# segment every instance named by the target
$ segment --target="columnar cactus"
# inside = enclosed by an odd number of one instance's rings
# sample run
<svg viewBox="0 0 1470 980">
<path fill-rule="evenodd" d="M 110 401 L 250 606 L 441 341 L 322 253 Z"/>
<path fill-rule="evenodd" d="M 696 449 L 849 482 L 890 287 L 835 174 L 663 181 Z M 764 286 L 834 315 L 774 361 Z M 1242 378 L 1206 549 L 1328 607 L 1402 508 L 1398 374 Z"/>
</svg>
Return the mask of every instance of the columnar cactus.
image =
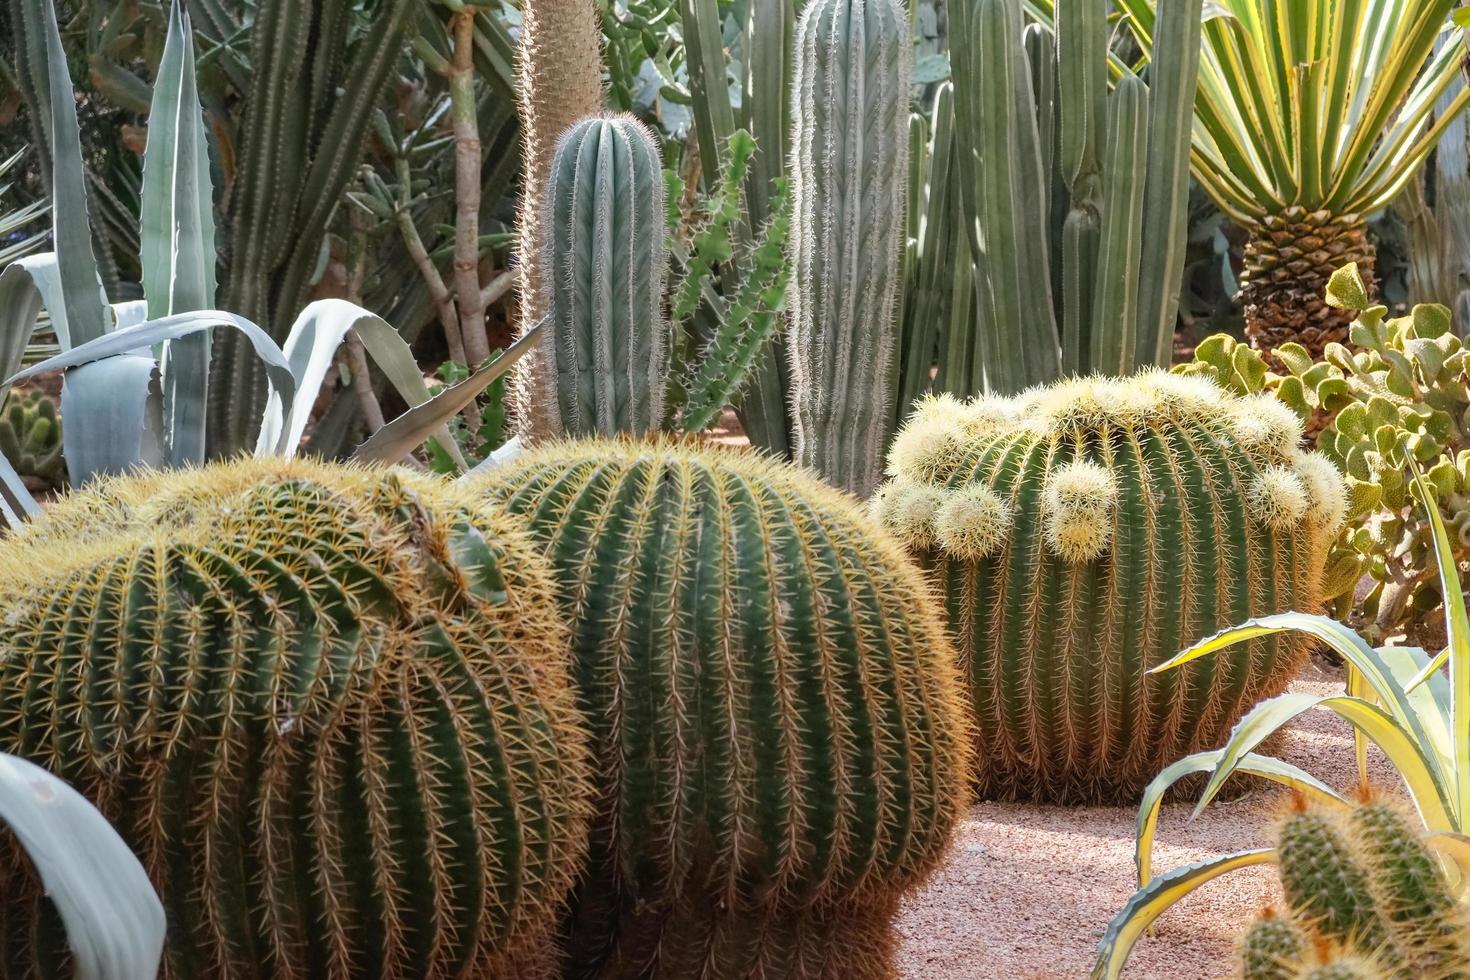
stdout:
<svg viewBox="0 0 1470 980">
<path fill-rule="evenodd" d="M 1295 980 L 1300 977 L 1429 978 L 1461 977 L 1470 973 L 1470 923 L 1441 874 L 1436 859 L 1395 804 L 1373 798 L 1345 813 L 1310 807 L 1297 798 L 1278 829 L 1279 874 L 1287 908 L 1284 916 L 1267 909 L 1244 934 L 1240 952 L 1243 980 Z"/>
<path fill-rule="evenodd" d="M 956 659 L 921 575 L 854 502 L 793 468 L 747 452 L 672 443 L 624 441 L 556 444 L 526 454 L 476 483 L 485 496 L 526 517 L 555 564 L 562 602 L 573 624 L 574 672 L 582 709 L 592 724 L 599 804 L 589 865 L 564 945 L 571 959 L 566 975 L 737 978 L 883 977 L 891 975 L 891 917 L 897 897 L 934 868 L 963 806 L 970 748 Z"/>
<path fill-rule="evenodd" d="M 572 126 L 558 142 L 546 191 L 546 221 L 549 231 L 545 254 L 547 308 L 555 361 L 554 386 L 537 401 L 555 405 L 563 432 L 575 435 L 642 433 L 658 429 L 662 420 L 669 363 L 669 336 L 662 306 L 667 263 L 661 161 L 656 139 L 646 127 L 630 116 L 585 119 Z"/>
<path fill-rule="evenodd" d="M 385 472 L 298 462 L 246 460 L 202 469 L 107 480 L 65 500 L 0 549 L 0 595 L 8 620 L 0 648 L 0 746 L 62 775 L 99 806 L 141 858 L 163 899 L 168 918 L 165 972 L 168 977 L 522 976 L 541 955 L 583 851 L 588 789 L 584 738 L 569 682 L 566 632 L 543 559 L 511 518 L 451 487 Z M 6 975 L 62 975 L 65 943 L 36 879 L 19 869 L 14 842 L 6 842 L 0 893 L 0 962 Z"/>
<path fill-rule="evenodd" d="M 796 459 L 835 485 L 866 496 L 881 479 L 882 457 L 897 381 L 896 307 L 901 281 L 899 262 L 904 245 L 908 152 L 910 48 L 906 14 L 898 0 L 811 0 L 803 9 L 796 32 L 791 173 L 795 229 L 791 247 L 794 284 L 788 333 Z"/>
<path fill-rule="evenodd" d="M 561 135 L 578 120 L 603 111 L 601 37 L 596 0 L 528 0 L 522 6 L 522 21 L 517 55 L 516 86 L 523 146 L 519 240 L 520 298 L 523 330 L 535 325 L 549 311 L 543 259 L 551 234 L 544 219 L 544 199 L 554 150 Z M 549 330 L 544 329 L 536 345 L 517 365 L 515 381 L 518 428 L 527 439 L 552 437 L 562 432 L 556 401 L 543 397 L 555 383 L 554 349 Z"/>
<path fill-rule="evenodd" d="M 875 514 L 909 543 L 945 596 L 950 626 L 965 656 L 978 723 L 978 787 L 986 797 L 1129 801 L 1161 768 L 1190 752 L 1218 745 L 1246 708 L 1283 688 L 1307 651 L 1298 638 L 1263 637 L 1177 671 L 1155 676 L 1146 672 L 1197 640 L 1256 615 L 1316 608 L 1326 547 L 1340 524 L 1345 503 L 1341 477 L 1322 456 L 1299 452 L 1300 423 L 1291 411 L 1269 396 L 1236 399 L 1209 381 L 1150 371 L 1128 380 L 1080 379 L 1006 398 L 988 397 L 962 403 L 948 395 L 922 400 L 889 454 L 892 478 L 872 500 Z"/>
</svg>

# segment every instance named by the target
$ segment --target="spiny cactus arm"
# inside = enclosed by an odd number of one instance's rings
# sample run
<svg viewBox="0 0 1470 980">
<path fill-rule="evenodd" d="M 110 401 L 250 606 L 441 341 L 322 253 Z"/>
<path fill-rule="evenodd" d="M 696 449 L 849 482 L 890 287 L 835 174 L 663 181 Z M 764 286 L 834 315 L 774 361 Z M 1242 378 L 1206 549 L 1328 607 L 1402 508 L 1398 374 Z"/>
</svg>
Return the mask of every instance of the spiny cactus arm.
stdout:
<svg viewBox="0 0 1470 980">
<path fill-rule="evenodd" d="M 1142 248 L 1148 138 L 1149 89 L 1132 73 L 1124 76 L 1108 96 L 1106 166 L 1103 175 L 1103 206 L 1096 275 L 1096 292 L 1091 324 L 1089 369 L 1111 375 L 1127 376 L 1136 366 L 1138 286 Z"/>
<path fill-rule="evenodd" d="M 1240 943 L 1240 956 L 1243 980 L 1295 980 L 1300 962 L 1307 950 L 1307 937 L 1291 920 L 1276 915 L 1273 910 L 1267 909 L 1253 921 Z"/>
<path fill-rule="evenodd" d="M 1203 0 L 1163 3 L 1154 26 L 1157 36 L 1149 68 L 1149 98 L 1147 182 L 1143 207 L 1142 252 L 1139 263 L 1136 360 L 1165 368 L 1170 365 L 1188 227 L 1188 197 L 1192 125 L 1201 46 L 1199 42 Z"/>
</svg>

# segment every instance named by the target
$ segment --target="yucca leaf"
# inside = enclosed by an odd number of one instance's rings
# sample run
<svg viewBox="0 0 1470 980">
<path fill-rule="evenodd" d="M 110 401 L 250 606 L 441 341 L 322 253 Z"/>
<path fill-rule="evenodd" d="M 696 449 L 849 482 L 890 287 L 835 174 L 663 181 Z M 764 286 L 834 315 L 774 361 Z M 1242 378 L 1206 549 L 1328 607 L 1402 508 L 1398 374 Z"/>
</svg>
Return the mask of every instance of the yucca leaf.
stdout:
<svg viewBox="0 0 1470 980">
<path fill-rule="evenodd" d="M 1091 980 L 1118 980 L 1135 943 L 1162 912 L 1202 885 L 1233 870 L 1273 862 L 1276 858 L 1275 849 L 1259 849 L 1239 852 L 1175 869 L 1154 879 L 1133 895 L 1109 924 L 1098 946 L 1099 956 L 1090 974 Z"/>
<path fill-rule="evenodd" d="M 42 768 L 15 756 L 0 755 L 0 816 L 21 843 L 40 876 L 48 896 L 62 918 L 81 980 L 150 980 L 157 976 L 165 931 L 165 914 L 144 870 L 118 834 L 84 797 Z"/>
<path fill-rule="evenodd" d="M 215 230 L 206 131 L 197 89 L 193 40 L 188 14 L 179 0 L 172 1 L 164 50 L 153 91 L 145 156 L 140 218 L 142 281 L 149 319 L 215 307 L 216 286 Z M 198 463 L 205 459 L 205 422 L 210 354 L 210 333 L 199 332 L 166 344 L 161 364 L 164 412 L 164 459 L 172 467 Z"/>
</svg>

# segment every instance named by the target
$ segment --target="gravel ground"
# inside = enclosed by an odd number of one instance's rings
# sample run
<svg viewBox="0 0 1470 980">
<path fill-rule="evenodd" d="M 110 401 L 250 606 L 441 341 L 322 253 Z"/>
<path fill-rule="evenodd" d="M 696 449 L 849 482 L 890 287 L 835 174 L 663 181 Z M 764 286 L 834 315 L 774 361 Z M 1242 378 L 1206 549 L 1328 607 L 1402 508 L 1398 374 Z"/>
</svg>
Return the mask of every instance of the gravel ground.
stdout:
<svg viewBox="0 0 1470 980">
<path fill-rule="evenodd" d="M 973 807 L 958 834 L 949 863 L 907 902 L 900 920 L 902 976 L 909 980 L 1055 980 L 1086 977 L 1093 961 L 1095 945 L 1108 922 L 1132 893 L 1135 809 L 982 803 Z M 1154 934 L 1137 944 L 1125 974 L 1126 980 L 1203 980 L 1231 975 L 1234 938 L 1260 906 L 1275 899 L 1274 873 L 1268 868 L 1237 871 L 1209 883 L 1160 918 Z M 1158 871 L 1264 843 L 1266 826 L 1283 792 L 1267 785 L 1228 802 L 1214 804 L 1191 823 L 1187 803 L 1165 806 L 1153 854 Z M 1356 777 L 1350 727 L 1323 712 L 1313 711 L 1289 728 L 1274 752 L 1341 790 L 1351 789 Z M 1324 693 L 1342 691 L 1341 673 L 1309 667 L 1292 689 Z M 1385 760 L 1369 756 L 1375 783 L 1395 786 L 1398 779 Z"/>
</svg>

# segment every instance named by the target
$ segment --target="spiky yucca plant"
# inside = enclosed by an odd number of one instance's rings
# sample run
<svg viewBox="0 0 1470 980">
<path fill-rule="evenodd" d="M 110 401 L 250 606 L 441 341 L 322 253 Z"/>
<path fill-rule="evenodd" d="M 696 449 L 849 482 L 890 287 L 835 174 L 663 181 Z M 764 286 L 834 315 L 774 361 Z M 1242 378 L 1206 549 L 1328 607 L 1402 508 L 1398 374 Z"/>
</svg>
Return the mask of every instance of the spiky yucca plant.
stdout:
<svg viewBox="0 0 1470 980">
<path fill-rule="evenodd" d="M 1291 411 L 1267 395 L 1239 400 L 1208 381 L 1149 371 L 1129 380 L 1076 379 L 1007 399 L 990 397 L 962 403 L 948 395 L 921 401 L 889 454 L 891 479 L 873 499 L 873 513 L 908 542 L 944 594 L 952 633 L 960 639 L 979 725 L 978 786 L 984 796 L 1081 800 L 1129 799 L 1165 764 L 1224 737 L 1243 710 L 1284 688 L 1307 649 L 1303 640 L 1259 639 L 1231 659 L 1189 676 L 1151 677 L 1145 673 L 1189 643 L 1242 618 L 1316 603 L 1326 547 L 1342 518 L 1344 490 L 1338 472 L 1320 455 L 1298 452 L 1301 425 Z"/>
<path fill-rule="evenodd" d="M 962 806 L 970 749 L 956 663 L 937 609 L 916 569 L 850 498 L 787 466 L 748 452 L 678 443 L 624 441 L 552 444 L 486 474 L 477 485 L 485 496 L 526 517 L 555 564 L 562 602 L 573 622 L 574 669 L 581 707 L 592 723 L 599 802 L 588 875 L 580 889 L 566 939 L 570 977 L 745 978 L 875 978 L 892 976 L 890 922 L 898 896 L 933 870 Z"/>
<path fill-rule="evenodd" d="M 1194 114 L 1193 173 L 1224 212 L 1248 231 L 1242 292 L 1248 335 L 1256 348 L 1269 350 L 1291 340 L 1320 357 L 1327 342 L 1345 342 L 1352 316 L 1323 302 L 1324 287 L 1334 268 L 1355 261 L 1371 285 L 1375 253 L 1366 233 L 1365 216 L 1389 204 L 1432 150 L 1444 128 L 1470 101 L 1470 90 L 1463 90 L 1446 105 L 1436 104 L 1455 81 L 1464 52 L 1454 35 L 1436 51 L 1436 37 L 1455 28 L 1448 21 L 1456 0 L 1292 0 L 1221 0 L 1204 22 L 1204 46 Z M 1118 0 L 1145 53 L 1152 53 L 1156 0 Z"/>
<path fill-rule="evenodd" d="M 544 562 L 514 520 L 459 489 L 389 472 L 301 462 L 248 460 L 201 469 L 110 479 L 64 500 L 0 548 L 0 598 L 8 617 L 0 649 L 0 748 L 43 764 L 93 800 L 143 860 L 168 912 L 167 977 L 522 976 L 539 956 L 582 853 L 587 792 L 585 746 L 567 675 L 566 630 Z M 36 880 L 21 868 L 8 841 L 0 883 L 0 961 L 5 975 L 57 975 L 66 944 Z"/>
<path fill-rule="evenodd" d="M 1470 973 L 1470 923 L 1438 867 L 1438 857 L 1425 843 L 1411 820 L 1389 801 L 1370 795 L 1362 804 L 1344 812 L 1341 807 L 1310 806 L 1298 795 L 1278 826 L 1276 854 L 1286 908 L 1284 916 L 1267 909 L 1242 936 L 1240 951 L 1243 980 L 1293 980 L 1335 967 L 1345 977 L 1445 980 Z"/>
</svg>

